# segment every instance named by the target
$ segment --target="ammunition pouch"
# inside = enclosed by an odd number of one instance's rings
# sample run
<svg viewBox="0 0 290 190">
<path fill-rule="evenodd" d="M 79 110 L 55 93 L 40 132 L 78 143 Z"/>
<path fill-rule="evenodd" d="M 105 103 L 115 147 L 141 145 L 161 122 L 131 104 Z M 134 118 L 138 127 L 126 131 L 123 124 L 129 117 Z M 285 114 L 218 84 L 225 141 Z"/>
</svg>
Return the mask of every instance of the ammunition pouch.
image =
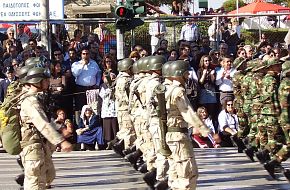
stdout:
<svg viewBox="0 0 290 190">
<path fill-rule="evenodd" d="M 168 127 L 168 132 L 175 132 L 188 133 L 188 129 L 187 128 L 173 127 Z"/>
</svg>

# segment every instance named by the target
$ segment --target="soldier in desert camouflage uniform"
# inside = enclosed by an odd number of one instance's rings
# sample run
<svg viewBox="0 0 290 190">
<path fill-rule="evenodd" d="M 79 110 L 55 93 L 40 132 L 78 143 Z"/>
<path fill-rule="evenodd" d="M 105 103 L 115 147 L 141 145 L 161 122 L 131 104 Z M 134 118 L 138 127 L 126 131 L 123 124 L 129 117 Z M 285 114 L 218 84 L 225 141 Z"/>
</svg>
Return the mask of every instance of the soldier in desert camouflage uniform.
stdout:
<svg viewBox="0 0 290 190">
<path fill-rule="evenodd" d="M 287 61 L 283 63 L 282 68 L 282 77 L 283 77 L 280 83 L 279 90 L 279 98 L 281 110 L 280 119 L 280 125 L 282 128 L 285 136 L 286 142 L 280 150 L 273 156 L 272 160 L 263 165 L 265 168 L 269 173 L 274 179 L 276 177 L 274 171 L 275 171 L 275 167 L 279 166 L 281 162 L 286 160 L 289 158 L 290 154 L 290 121 L 289 117 L 290 87 L 290 62 L 288 61 Z M 285 176 L 290 182 L 290 170 L 287 170 L 283 172 Z"/>
<path fill-rule="evenodd" d="M 167 123 L 168 131 L 166 135 L 166 141 L 172 153 L 168 160 L 169 164 L 168 179 L 168 184 L 171 189 L 176 189 L 191 190 L 196 189 L 198 173 L 197 165 L 195 159 L 192 144 L 187 134 L 188 132 L 188 128 L 192 127 L 196 128 L 200 132 L 202 136 L 206 136 L 209 134 L 209 130 L 207 128 L 194 111 L 187 97 L 185 90 L 185 83 L 189 76 L 189 66 L 188 62 L 182 61 L 174 61 L 170 66 L 170 74 L 173 80 L 172 85 L 168 86 L 168 88 L 165 93 L 166 103 L 166 107 L 168 111 L 167 116 Z"/>
<path fill-rule="evenodd" d="M 27 93 L 23 95 L 21 104 L 20 105 L 20 117 L 22 125 L 21 132 L 22 139 L 21 143 L 23 150 L 21 155 L 24 168 L 25 177 L 24 184 L 24 190 L 33 190 L 46 189 L 46 184 L 51 182 L 47 181 L 48 176 L 52 180 L 52 176 L 54 176 L 53 170 L 49 170 L 48 167 L 53 167 L 53 164 L 51 156 L 52 151 L 51 148 L 51 144 L 55 145 L 60 144 L 63 151 L 71 151 L 72 147 L 70 143 L 64 140 L 64 138 L 56 131 L 57 127 L 53 123 L 49 123 L 47 117 L 37 96 L 45 90 L 47 90 L 49 85 L 49 76 L 44 68 L 33 68 L 28 71 L 25 83 L 31 85 Z"/>
</svg>

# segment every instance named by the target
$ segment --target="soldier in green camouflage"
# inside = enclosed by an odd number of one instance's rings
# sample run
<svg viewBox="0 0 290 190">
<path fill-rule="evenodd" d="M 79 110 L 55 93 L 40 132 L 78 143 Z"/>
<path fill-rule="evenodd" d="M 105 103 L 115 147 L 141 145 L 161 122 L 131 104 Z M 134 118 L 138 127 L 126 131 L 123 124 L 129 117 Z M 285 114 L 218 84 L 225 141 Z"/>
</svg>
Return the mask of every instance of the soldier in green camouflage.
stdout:
<svg viewBox="0 0 290 190">
<path fill-rule="evenodd" d="M 248 61 L 246 70 L 245 68 L 246 73 L 241 82 L 241 95 L 243 98 L 244 99 L 242 107 L 243 117 L 243 124 L 240 120 L 240 116 L 239 118 L 239 122 L 241 122 L 240 127 L 239 125 L 239 130 L 238 135 L 239 133 L 240 137 L 245 138 L 249 132 L 249 129 L 248 120 L 250 116 L 252 100 L 252 97 L 250 91 L 251 87 L 251 83 L 253 79 L 253 74 L 252 70 L 257 63 L 257 60 Z"/>
<path fill-rule="evenodd" d="M 256 156 L 261 163 L 264 163 L 270 159 L 270 152 L 273 156 L 279 149 L 280 142 L 277 142 L 277 137 L 281 129 L 278 123 L 278 118 L 280 114 L 280 108 L 278 98 L 278 88 L 279 82 L 277 78 L 281 70 L 281 64 L 278 60 L 274 58 L 270 58 L 267 62 L 267 73 L 264 77 L 262 81 L 262 87 L 261 92 L 260 101 L 263 105 L 261 111 L 263 126 L 258 126 L 259 130 L 260 138 L 260 145 L 262 150 L 256 153 Z"/>
<path fill-rule="evenodd" d="M 237 71 L 234 75 L 233 80 L 232 78 L 233 84 L 233 91 L 235 99 L 234 100 L 234 106 L 237 111 L 237 115 L 239 119 L 239 126 L 238 137 L 241 138 L 245 136 L 243 133 L 247 125 L 247 118 L 246 118 L 242 108 L 243 108 L 244 100 L 241 89 L 241 83 L 246 73 L 245 71 L 246 67 L 247 60 L 241 57 L 239 57 L 235 59 L 233 63 L 234 69 L 235 67 Z"/>
<path fill-rule="evenodd" d="M 266 66 L 264 62 L 258 60 L 258 64 L 252 69 L 253 75 L 253 79 L 250 85 L 251 86 L 250 91 L 252 99 L 252 105 L 251 114 L 249 118 L 250 131 L 247 137 L 248 142 L 247 147 L 244 151 L 246 155 L 250 158 L 250 160 L 254 161 L 254 153 L 258 151 L 258 147 L 260 139 L 259 140 L 258 129 L 258 124 L 261 123 L 261 112 L 262 104 L 260 101 L 260 92 L 262 80 L 265 74 L 265 68 Z"/>
<path fill-rule="evenodd" d="M 289 108 L 290 86 L 290 61 L 286 61 L 282 66 L 282 80 L 281 80 L 278 92 L 281 110 L 280 119 L 280 126 L 282 127 L 286 140 L 286 142 L 280 150 L 273 157 L 271 161 L 267 162 L 264 166 L 265 168 L 274 179 L 276 177 L 274 173 L 274 171 L 275 167 L 279 166 L 281 162 L 287 160 L 290 156 L 290 129 Z M 286 178 L 290 181 L 290 174 L 289 170 L 284 172 Z"/>
</svg>

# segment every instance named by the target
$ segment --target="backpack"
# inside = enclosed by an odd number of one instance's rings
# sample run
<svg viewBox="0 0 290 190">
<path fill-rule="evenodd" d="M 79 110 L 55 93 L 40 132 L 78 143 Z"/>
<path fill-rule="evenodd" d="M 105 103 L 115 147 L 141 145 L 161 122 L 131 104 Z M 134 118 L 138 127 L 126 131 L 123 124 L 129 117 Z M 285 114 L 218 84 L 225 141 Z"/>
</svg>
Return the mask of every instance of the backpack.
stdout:
<svg viewBox="0 0 290 190">
<path fill-rule="evenodd" d="M 22 150 L 20 142 L 21 140 L 21 134 L 20 113 L 20 108 L 18 107 L 18 103 L 24 98 L 19 98 L 26 92 L 22 92 L 22 87 L 19 81 L 14 81 L 8 86 L 7 91 L 7 93 L 5 97 L 4 101 L 0 107 L 0 136 L 2 140 L 3 147 L 6 151 L 8 153 L 12 155 L 18 155 Z"/>
</svg>

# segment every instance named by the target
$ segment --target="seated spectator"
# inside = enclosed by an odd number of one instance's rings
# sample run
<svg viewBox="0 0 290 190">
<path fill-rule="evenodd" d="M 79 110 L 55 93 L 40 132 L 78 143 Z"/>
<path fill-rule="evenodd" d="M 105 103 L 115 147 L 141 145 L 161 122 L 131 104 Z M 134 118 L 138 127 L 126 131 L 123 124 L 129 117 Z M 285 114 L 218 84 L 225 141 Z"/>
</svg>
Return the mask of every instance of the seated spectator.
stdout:
<svg viewBox="0 0 290 190">
<path fill-rule="evenodd" d="M 103 125 L 104 137 L 105 143 L 107 143 L 111 141 L 115 138 L 117 133 L 119 129 L 118 127 L 117 116 L 116 104 L 113 89 L 109 86 L 113 85 L 109 83 L 111 83 L 115 80 L 116 76 L 114 73 L 110 72 L 108 74 L 104 73 L 103 78 L 104 83 L 101 86 L 100 92 L 99 95 L 102 99 L 101 117 L 103 120 Z"/>
<path fill-rule="evenodd" d="M 238 118 L 236 112 L 236 111 L 233 106 L 233 99 L 228 98 L 228 99 L 225 100 L 223 104 L 223 109 L 220 113 L 218 117 L 219 128 L 221 137 L 221 146 L 225 147 L 232 146 L 233 146 L 233 142 L 237 143 L 238 122 Z"/>
<path fill-rule="evenodd" d="M 103 138 L 102 129 L 99 116 L 95 114 L 94 113 L 91 107 L 85 104 L 82 108 L 80 120 L 78 127 L 76 131 L 77 135 L 77 143 L 81 144 L 81 150 L 99 150 L 98 145 L 103 145 Z"/>
<path fill-rule="evenodd" d="M 56 112 L 56 116 L 55 123 L 56 123 L 62 126 L 60 128 L 59 130 L 62 134 L 64 138 L 72 144 L 75 144 L 76 142 L 77 135 L 76 134 L 73 124 L 70 119 L 66 119 L 66 115 L 64 110 L 62 109 L 58 109 Z M 59 146 L 57 146 L 56 151 L 61 151 L 61 150 Z"/>
<path fill-rule="evenodd" d="M 204 107 L 200 107 L 197 109 L 197 113 L 200 118 L 210 130 L 212 132 L 207 136 L 209 137 L 202 137 L 197 129 L 193 130 L 193 134 L 192 136 L 195 143 L 197 143 L 200 148 L 212 148 L 212 147 L 216 148 L 220 147 L 219 143 L 221 142 L 218 132 L 215 128 L 212 120 L 208 113 L 206 108 Z"/>
</svg>

